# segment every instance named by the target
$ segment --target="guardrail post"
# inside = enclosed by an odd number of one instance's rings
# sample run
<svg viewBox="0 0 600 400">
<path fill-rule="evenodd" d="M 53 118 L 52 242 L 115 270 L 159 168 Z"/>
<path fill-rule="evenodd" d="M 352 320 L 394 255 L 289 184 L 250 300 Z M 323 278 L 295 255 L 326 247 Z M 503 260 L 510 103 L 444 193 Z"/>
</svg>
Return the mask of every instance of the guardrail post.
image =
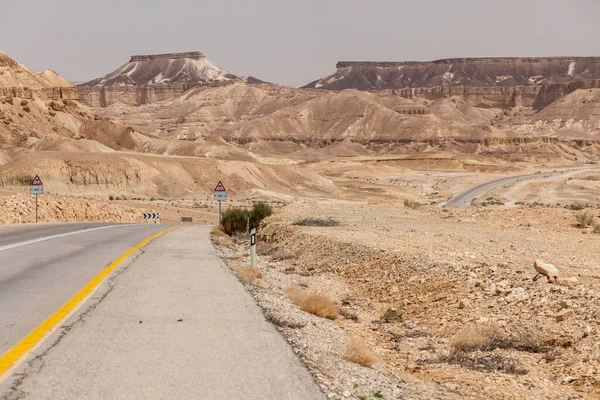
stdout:
<svg viewBox="0 0 600 400">
<path fill-rule="evenodd" d="M 252 229 L 251 232 L 250 243 L 251 241 L 251 267 L 256 267 L 256 229 Z"/>
</svg>

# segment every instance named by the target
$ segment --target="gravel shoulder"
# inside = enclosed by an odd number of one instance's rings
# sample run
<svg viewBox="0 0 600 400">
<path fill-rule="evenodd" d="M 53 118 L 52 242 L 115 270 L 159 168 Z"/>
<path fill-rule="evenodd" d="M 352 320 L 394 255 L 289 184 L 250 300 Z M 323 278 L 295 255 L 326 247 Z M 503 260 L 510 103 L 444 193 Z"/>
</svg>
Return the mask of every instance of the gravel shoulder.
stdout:
<svg viewBox="0 0 600 400">
<path fill-rule="evenodd" d="M 306 363 L 322 386 L 333 397 L 372 398 L 377 391 L 389 398 L 557 398 L 598 398 L 600 365 L 599 327 L 600 273 L 599 269 L 600 240 L 590 229 L 576 227 L 575 211 L 555 207 L 502 209 L 492 207 L 464 210 L 446 210 L 435 207 L 408 208 L 396 203 L 305 201 L 290 205 L 266 220 L 259 236 L 259 258 L 263 277 L 250 284 L 249 289 L 266 312 L 285 320 L 300 320 L 307 327 L 298 329 L 284 327 L 280 330 Z M 300 311 L 285 297 L 284 288 L 298 286 L 330 297 L 344 313 L 332 322 Z M 370 368 L 358 367 L 344 361 L 344 348 L 350 337 L 361 337 L 379 356 L 381 360 Z M 456 343 L 459 338 L 477 336 L 481 327 L 493 327 L 499 340 L 464 350 Z M 553 264 L 560 270 L 560 283 L 548 283 L 544 277 L 534 280 L 533 263 L 537 258 Z M 244 264 L 247 248 L 233 244 L 220 250 L 232 265 Z M 307 216 L 340 222 L 338 227 L 294 227 L 294 222 Z M 384 317 L 389 310 L 401 315 L 396 321 L 386 321 Z M 592 215 L 600 215 L 600 209 L 587 209 Z M 312 322 L 319 328 L 312 331 Z"/>
</svg>

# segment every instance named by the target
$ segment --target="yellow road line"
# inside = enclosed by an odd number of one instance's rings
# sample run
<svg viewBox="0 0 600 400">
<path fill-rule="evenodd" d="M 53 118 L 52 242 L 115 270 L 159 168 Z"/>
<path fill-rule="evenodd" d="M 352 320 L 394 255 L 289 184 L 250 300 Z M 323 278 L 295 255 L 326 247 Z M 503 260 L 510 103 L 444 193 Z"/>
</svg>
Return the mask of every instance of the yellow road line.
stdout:
<svg viewBox="0 0 600 400">
<path fill-rule="evenodd" d="M 18 361 L 22 357 L 35 346 L 54 328 L 74 311 L 86 297 L 92 293 L 115 268 L 132 254 L 147 244 L 152 240 L 164 234 L 177 228 L 173 227 L 150 236 L 126 252 L 108 266 L 95 277 L 65 304 L 0 358 L 0 377 Z"/>
</svg>

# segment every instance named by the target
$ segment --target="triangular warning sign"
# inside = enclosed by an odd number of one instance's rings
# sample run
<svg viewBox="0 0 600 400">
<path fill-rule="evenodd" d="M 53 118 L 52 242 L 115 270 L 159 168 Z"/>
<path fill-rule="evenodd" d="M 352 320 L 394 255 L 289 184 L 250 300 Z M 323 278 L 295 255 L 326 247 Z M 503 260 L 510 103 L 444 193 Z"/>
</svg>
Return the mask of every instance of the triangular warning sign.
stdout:
<svg viewBox="0 0 600 400">
<path fill-rule="evenodd" d="M 216 192 L 224 192 L 227 190 L 224 187 L 224 186 L 220 180 L 214 190 Z"/>
<path fill-rule="evenodd" d="M 34 179 L 32 180 L 31 185 L 32 186 L 39 186 L 43 185 L 43 184 L 39 176 L 36 175 Z"/>
</svg>

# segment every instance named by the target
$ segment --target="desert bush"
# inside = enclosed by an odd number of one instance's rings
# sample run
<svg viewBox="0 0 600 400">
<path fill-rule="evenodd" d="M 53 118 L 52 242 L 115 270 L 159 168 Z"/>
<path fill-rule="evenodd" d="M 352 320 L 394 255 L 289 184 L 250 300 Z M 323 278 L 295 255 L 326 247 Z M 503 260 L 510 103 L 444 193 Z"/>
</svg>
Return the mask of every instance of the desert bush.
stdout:
<svg viewBox="0 0 600 400">
<path fill-rule="evenodd" d="M 403 321 L 403 317 L 402 313 L 398 312 L 397 310 L 389 309 L 380 317 L 380 321 L 386 323 L 395 322 L 399 322 Z"/>
<path fill-rule="evenodd" d="M 294 222 L 294 226 L 300 226 L 323 227 L 332 227 L 339 226 L 340 222 L 336 220 L 332 219 L 312 218 L 304 218 Z"/>
<path fill-rule="evenodd" d="M 365 367 L 370 367 L 378 361 L 378 358 L 376 353 L 367 347 L 363 340 L 353 337 L 350 341 L 347 346 L 346 351 L 344 358 L 349 361 Z"/>
<path fill-rule="evenodd" d="M 236 233 L 241 233 L 246 232 L 249 214 L 247 210 L 236 208 L 231 208 L 222 213 L 220 224 L 224 232 L 230 236 Z"/>
<path fill-rule="evenodd" d="M 109 201 L 113 201 L 115 199 L 113 195 L 109 195 Z"/>
<path fill-rule="evenodd" d="M 289 287 L 285 291 L 289 299 L 302 310 L 317 316 L 334 320 L 338 317 L 339 311 L 332 301 L 326 296 L 315 293 L 309 293 L 297 287 Z"/>
<path fill-rule="evenodd" d="M 238 266 L 232 266 L 231 268 L 236 274 L 240 280 L 244 283 L 251 283 L 258 279 L 262 278 L 262 273 L 259 269 L 254 267 Z"/>
<path fill-rule="evenodd" d="M 582 210 L 586 208 L 584 205 L 577 203 L 573 203 L 564 207 L 570 210 L 577 211 Z"/>
<path fill-rule="evenodd" d="M 600 234 L 600 224 L 596 223 L 593 228 L 592 233 L 596 234 Z"/>
<path fill-rule="evenodd" d="M 416 201 L 405 199 L 404 202 L 403 201 L 405 207 L 412 209 L 416 209 L 420 207 L 422 205 Z"/>
<path fill-rule="evenodd" d="M 263 219 L 271 215 L 272 215 L 272 208 L 268 203 L 264 202 L 259 201 L 259 202 L 254 203 L 252 209 L 249 214 L 249 219 L 250 229 L 258 229 L 260 224 Z"/>
<path fill-rule="evenodd" d="M 498 371 L 515 375 L 524 375 L 528 373 L 527 369 L 521 367 L 515 359 L 498 355 L 486 355 L 475 357 L 462 353 L 452 354 L 452 355 L 443 361 L 454 364 L 477 371 L 493 372 Z"/>
<path fill-rule="evenodd" d="M 594 217 L 590 213 L 586 212 L 581 213 L 575 215 L 576 219 L 579 225 L 579 227 L 583 229 L 591 225 L 592 225 Z"/>
</svg>

